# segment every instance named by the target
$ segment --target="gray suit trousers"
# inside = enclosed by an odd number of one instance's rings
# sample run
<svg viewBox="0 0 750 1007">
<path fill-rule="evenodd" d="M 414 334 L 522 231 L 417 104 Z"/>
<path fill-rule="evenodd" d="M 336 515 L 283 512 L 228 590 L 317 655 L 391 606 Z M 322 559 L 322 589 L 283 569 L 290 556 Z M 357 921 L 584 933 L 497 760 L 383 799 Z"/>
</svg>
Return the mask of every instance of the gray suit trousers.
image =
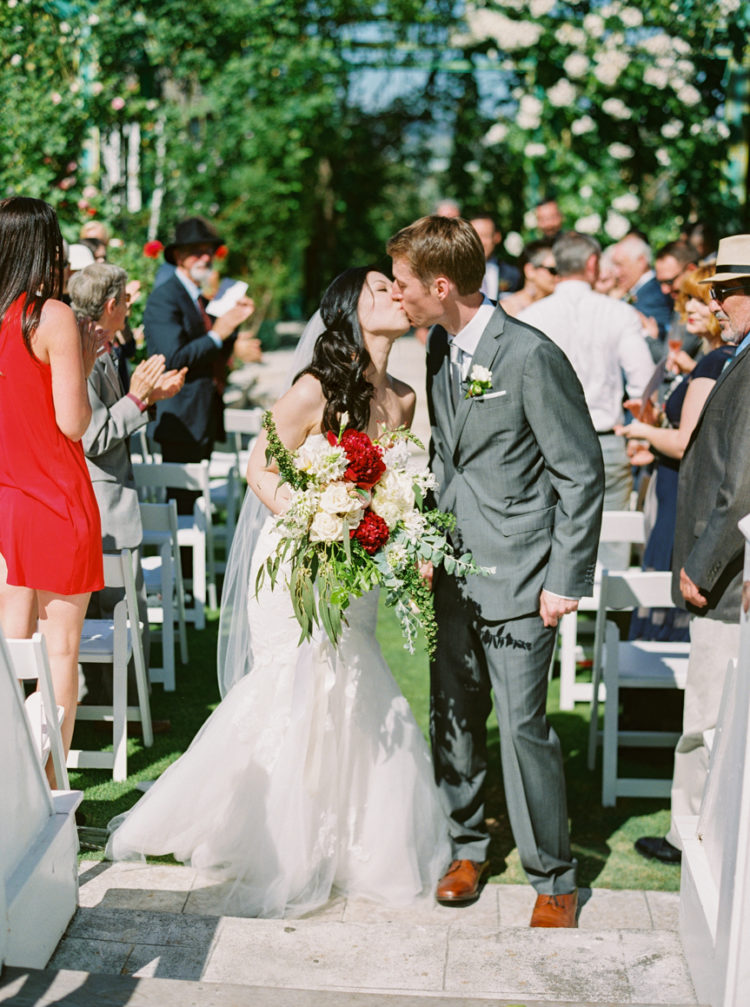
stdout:
<svg viewBox="0 0 750 1007">
<path fill-rule="evenodd" d="M 483 788 L 487 767 L 486 723 L 494 694 L 499 725 L 503 776 L 509 819 L 522 864 L 530 881 L 539 894 L 564 894 L 576 889 L 576 863 L 571 857 L 561 743 L 546 719 L 547 676 L 557 629 L 545 628 L 538 613 L 504 622 L 484 622 L 456 578 L 437 570 L 435 584 L 435 608 L 438 630 L 438 647 L 431 666 L 431 736 L 436 779 L 448 817 L 454 859 L 487 860 L 489 837 L 485 823 Z"/>
</svg>

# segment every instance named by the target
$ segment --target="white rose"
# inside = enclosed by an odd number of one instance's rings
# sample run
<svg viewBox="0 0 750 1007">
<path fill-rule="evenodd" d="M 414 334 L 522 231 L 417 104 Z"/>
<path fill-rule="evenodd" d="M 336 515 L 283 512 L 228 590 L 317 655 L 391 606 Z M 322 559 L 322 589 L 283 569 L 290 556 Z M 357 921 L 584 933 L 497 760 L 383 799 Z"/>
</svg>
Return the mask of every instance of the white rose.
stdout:
<svg viewBox="0 0 750 1007">
<path fill-rule="evenodd" d="M 470 380 L 491 384 L 492 378 L 492 374 L 491 370 L 480 365 L 474 365 L 471 370 L 470 376 Z"/>
<path fill-rule="evenodd" d="M 362 509 L 361 499 L 356 495 L 350 492 L 350 484 L 343 482 L 333 482 L 328 485 L 321 494 L 319 505 L 320 509 L 332 514 L 347 515 Z"/>
<path fill-rule="evenodd" d="M 342 518 L 336 515 L 323 511 L 318 511 L 313 520 L 310 529 L 310 540 L 314 542 L 334 542 L 343 540 L 344 522 Z"/>
</svg>

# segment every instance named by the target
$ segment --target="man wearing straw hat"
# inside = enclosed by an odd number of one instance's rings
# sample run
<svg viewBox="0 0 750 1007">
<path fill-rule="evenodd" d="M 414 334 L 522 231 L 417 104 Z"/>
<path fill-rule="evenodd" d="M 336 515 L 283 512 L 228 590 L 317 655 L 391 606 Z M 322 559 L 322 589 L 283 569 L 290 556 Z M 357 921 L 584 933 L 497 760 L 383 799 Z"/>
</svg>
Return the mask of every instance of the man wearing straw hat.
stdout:
<svg viewBox="0 0 750 1007">
<path fill-rule="evenodd" d="M 679 863 L 682 855 L 674 818 L 699 813 L 708 767 L 708 753 L 704 744 L 704 733 L 716 726 L 727 664 L 738 656 L 744 544 L 737 522 L 750 511 L 750 352 L 750 235 L 736 235 L 720 240 L 714 275 L 701 282 L 710 284 L 710 307 L 720 323 L 725 340 L 739 345 L 711 391 L 689 442 L 680 466 L 673 564 L 673 600 L 691 611 L 691 646 L 685 694 L 682 734 L 676 747 L 671 799 L 672 823 L 666 838 L 643 837 L 634 844 L 642 855 L 668 863 Z"/>
</svg>

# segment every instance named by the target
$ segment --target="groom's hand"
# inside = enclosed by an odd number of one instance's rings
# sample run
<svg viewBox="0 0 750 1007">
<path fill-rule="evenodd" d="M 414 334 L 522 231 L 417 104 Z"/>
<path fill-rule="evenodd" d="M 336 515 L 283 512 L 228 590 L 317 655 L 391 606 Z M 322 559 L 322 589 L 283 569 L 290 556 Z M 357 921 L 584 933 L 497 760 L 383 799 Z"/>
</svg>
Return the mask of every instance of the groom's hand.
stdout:
<svg viewBox="0 0 750 1007">
<path fill-rule="evenodd" d="M 557 627 L 560 618 L 564 615 L 577 610 L 579 602 L 577 599 L 564 598 L 551 593 L 543 589 L 540 596 L 540 615 L 545 627 Z"/>
</svg>

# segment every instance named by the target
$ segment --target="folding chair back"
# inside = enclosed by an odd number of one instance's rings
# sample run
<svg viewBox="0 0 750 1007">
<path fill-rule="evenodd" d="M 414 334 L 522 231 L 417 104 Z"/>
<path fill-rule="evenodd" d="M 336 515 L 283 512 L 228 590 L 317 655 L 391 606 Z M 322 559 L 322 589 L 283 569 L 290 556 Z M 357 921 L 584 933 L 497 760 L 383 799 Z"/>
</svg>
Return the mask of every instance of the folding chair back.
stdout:
<svg viewBox="0 0 750 1007">
<path fill-rule="evenodd" d="M 152 661 L 149 668 L 149 676 L 152 683 L 161 682 L 167 692 L 175 689 L 174 624 L 178 624 L 182 664 L 188 663 L 184 585 L 180 551 L 178 543 L 178 515 L 175 501 L 171 500 L 164 504 L 140 503 L 140 510 L 143 532 L 143 555 L 141 560 L 148 601 L 148 611 L 149 621 L 163 624 L 160 634 L 152 634 L 152 638 L 161 639 L 163 659 L 161 668 L 156 668 Z M 155 555 L 145 554 L 154 547 L 157 551 Z"/>
<path fill-rule="evenodd" d="M 5 639 L 15 675 L 20 681 L 37 681 L 39 689 L 26 700 L 26 710 L 29 717 L 40 763 L 43 767 L 49 754 L 52 760 L 58 790 L 70 790 L 60 727 L 64 710 L 56 705 L 45 640 L 42 634 L 37 632 L 29 639 Z"/>
<path fill-rule="evenodd" d="M 141 721 L 144 745 L 151 747 L 153 739 L 146 669 L 141 637 L 132 553 L 130 549 L 124 549 L 118 554 L 104 554 L 103 561 L 105 586 L 109 588 L 124 588 L 124 597 L 115 606 L 112 620 L 100 619 L 85 620 L 79 650 L 79 663 L 111 663 L 113 667 L 113 701 L 111 705 L 79 705 L 76 719 L 113 722 L 113 752 L 70 749 L 67 762 L 68 768 L 112 768 L 114 780 L 120 782 L 127 778 L 127 721 Z M 131 655 L 133 659 L 137 691 L 138 705 L 133 707 L 127 706 L 128 665 Z"/>
</svg>

